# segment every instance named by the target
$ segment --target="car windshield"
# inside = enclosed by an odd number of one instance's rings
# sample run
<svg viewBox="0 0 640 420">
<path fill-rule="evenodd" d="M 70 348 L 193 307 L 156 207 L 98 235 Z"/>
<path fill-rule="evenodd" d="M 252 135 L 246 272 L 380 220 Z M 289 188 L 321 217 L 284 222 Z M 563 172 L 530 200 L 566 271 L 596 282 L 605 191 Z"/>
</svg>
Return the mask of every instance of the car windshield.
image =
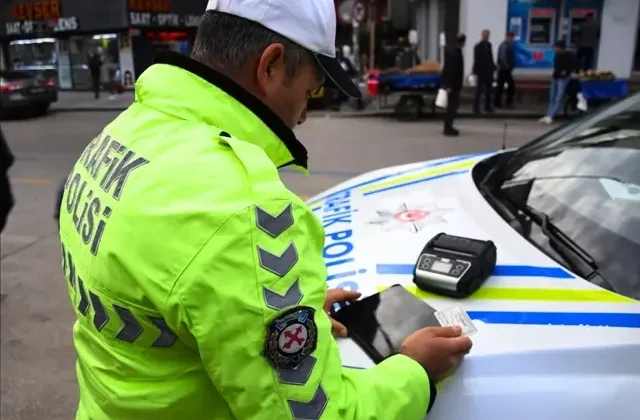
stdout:
<svg viewBox="0 0 640 420">
<path fill-rule="evenodd" d="M 519 200 L 522 208 L 539 215 L 548 216 L 548 220 L 594 263 L 592 267 L 597 276 L 582 276 L 599 285 L 622 295 L 640 300 L 640 93 L 554 131 L 516 151 L 509 160 L 502 184 L 502 191 L 506 191 L 507 185 L 527 185 L 526 192 Z M 559 255 L 557 247 L 551 247 L 548 229 L 534 228 L 524 230 L 528 239 L 561 263 L 566 263 L 567 258 Z"/>
</svg>

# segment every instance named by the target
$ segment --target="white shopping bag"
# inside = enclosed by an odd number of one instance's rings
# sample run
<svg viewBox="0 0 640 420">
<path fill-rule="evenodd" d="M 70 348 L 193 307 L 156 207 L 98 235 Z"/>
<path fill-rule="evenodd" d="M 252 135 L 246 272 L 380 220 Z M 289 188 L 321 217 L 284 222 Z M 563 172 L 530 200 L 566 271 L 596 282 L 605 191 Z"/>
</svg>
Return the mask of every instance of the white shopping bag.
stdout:
<svg viewBox="0 0 640 420">
<path fill-rule="evenodd" d="M 578 101 L 577 105 L 577 109 L 581 111 L 585 112 L 588 110 L 588 106 L 587 102 L 582 93 L 578 93 L 577 96 Z"/>
<path fill-rule="evenodd" d="M 435 103 L 436 107 L 443 108 L 447 108 L 448 104 L 448 94 L 446 90 L 441 88 L 438 91 L 435 101 Z"/>
<path fill-rule="evenodd" d="M 476 87 L 477 83 L 477 78 L 475 74 L 470 74 L 467 79 L 469 87 Z"/>
</svg>

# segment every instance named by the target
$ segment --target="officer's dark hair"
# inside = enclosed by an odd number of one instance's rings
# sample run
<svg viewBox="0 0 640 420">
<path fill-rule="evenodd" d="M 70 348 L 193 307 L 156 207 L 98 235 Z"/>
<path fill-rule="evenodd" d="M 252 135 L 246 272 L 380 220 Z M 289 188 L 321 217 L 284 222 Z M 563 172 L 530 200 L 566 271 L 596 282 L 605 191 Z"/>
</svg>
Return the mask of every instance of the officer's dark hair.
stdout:
<svg viewBox="0 0 640 420">
<path fill-rule="evenodd" d="M 227 72 L 239 71 L 248 61 L 264 51 L 270 44 L 279 43 L 284 46 L 285 52 L 286 73 L 290 77 L 294 77 L 303 66 L 314 63 L 314 59 L 311 53 L 303 47 L 259 24 L 249 20 L 228 14 L 215 11 L 207 11 L 202 18 L 198 30 L 191 55 L 193 59 Z"/>
</svg>

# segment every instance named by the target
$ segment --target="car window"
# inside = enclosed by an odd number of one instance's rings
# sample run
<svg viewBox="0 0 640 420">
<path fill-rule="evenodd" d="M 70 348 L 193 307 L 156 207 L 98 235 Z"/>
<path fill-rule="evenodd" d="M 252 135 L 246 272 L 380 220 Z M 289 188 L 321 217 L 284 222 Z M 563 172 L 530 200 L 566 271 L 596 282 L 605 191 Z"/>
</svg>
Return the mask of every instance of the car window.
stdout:
<svg viewBox="0 0 640 420">
<path fill-rule="evenodd" d="M 594 259 L 605 282 L 599 285 L 626 296 L 640 300 L 640 96 L 636 95 L 582 121 L 572 124 L 525 148 L 520 153 L 518 164 L 509 174 L 509 180 L 533 180 L 526 204 L 539 212 L 547 214 L 555 225 Z M 548 245 L 548 238 L 533 229 L 528 238 L 553 256 L 555 252 Z M 602 127 L 616 127 L 612 130 L 601 131 Z"/>
<path fill-rule="evenodd" d="M 524 178 L 537 178 L 533 184 L 527 200 L 527 205 L 548 215 L 553 223 L 595 260 L 600 273 L 608 283 L 599 285 L 625 296 L 640 299 L 640 138 L 635 136 L 637 149 L 622 149 L 590 148 L 579 151 L 567 151 L 553 158 L 546 158 L 546 163 L 534 168 L 523 167 Z M 535 231 L 531 238 L 545 249 L 548 245 L 548 239 L 539 234 L 536 238 Z M 540 164 L 540 160 L 531 163 Z M 597 162 L 609 162 L 603 165 Z M 549 169 L 557 166 L 556 170 Z"/>
</svg>

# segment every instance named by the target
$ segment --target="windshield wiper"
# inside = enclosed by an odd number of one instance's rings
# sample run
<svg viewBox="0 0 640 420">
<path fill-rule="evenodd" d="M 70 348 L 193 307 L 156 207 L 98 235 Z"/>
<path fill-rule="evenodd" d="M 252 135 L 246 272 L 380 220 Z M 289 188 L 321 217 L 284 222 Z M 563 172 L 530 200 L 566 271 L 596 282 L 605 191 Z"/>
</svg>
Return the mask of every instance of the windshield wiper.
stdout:
<svg viewBox="0 0 640 420">
<path fill-rule="evenodd" d="M 569 266 L 572 270 L 585 279 L 590 280 L 597 276 L 602 277 L 598 272 L 598 266 L 596 262 L 588 253 L 550 221 L 549 216 L 545 213 L 538 211 L 527 205 L 517 207 L 533 221 L 540 226 L 542 232 L 548 239 L 550 245 L 556 252 Z M 607 280 L 601 279 L 605 282 Z"/>
</svg>

